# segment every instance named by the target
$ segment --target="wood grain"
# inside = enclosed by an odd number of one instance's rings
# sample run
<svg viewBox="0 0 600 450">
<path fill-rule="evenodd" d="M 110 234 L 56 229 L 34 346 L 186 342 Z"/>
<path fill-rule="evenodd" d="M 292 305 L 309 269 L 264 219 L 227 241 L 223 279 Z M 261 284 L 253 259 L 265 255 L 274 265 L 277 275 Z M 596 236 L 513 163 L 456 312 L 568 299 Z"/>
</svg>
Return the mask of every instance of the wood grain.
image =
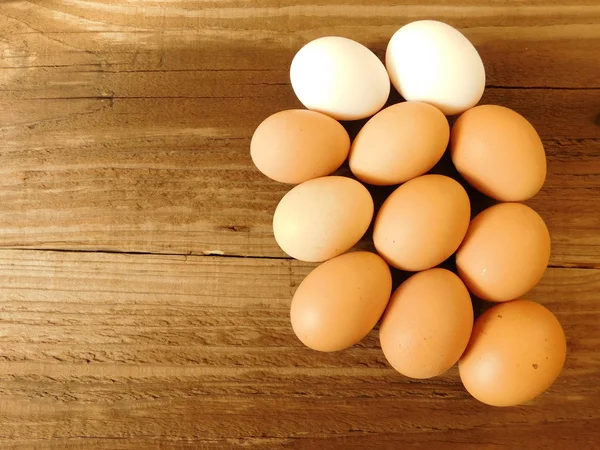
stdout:
<svg viewBox="0 0 600 450">
<path fill-rule="evenodd" d="M 590 269 L 552 269 L 530 296 L 556 312 L 568 337 L 569 356 L 563 374 L 549 391 L 527 406 L 502 409 L 481 406 L 463 390 L 455 368 L 442 377 L 422 382 L 407 380 L 388 366 L 378 345 L 376 330 L 356 347 L 334 354 L 314 352 L 302 346 L 289 327 L 289 302 L 295 287 L 314 265 L 289 260 L 6 250 L 0 252 L 0 399 L 0 439 L 8 439 L 19 448 L 115 448 L 221 448 L 238 444 L 257 448 L 288 447 L 321 448 L 377 448 L 397 442 L 445 448 L 519 447 L 533 428 L 538 434 L 533 448 L 567 448 L 567 444 L 599 442 L 600 367 L 597 349 L 600 344 L 598 297 L 600 270 Z"/>
<path fill-rule="evenodd" d="M 600 113 L 600 62 L 596 51 L 600 43 L 600 9 L 594 6 L 532 4 L 518 7 L 473 2 L 419 7 L 408 4 L 382 2 L 367 8 L 357 2 L 281 7 L 280 2 L 262 2 L 259 8 L 248 7 L 247 2 L 194 3 L 173 1 L 144 3 L 144 14 L 133 14 L 129 2 L 46 1 L 9 3 L 2 8 L 4 59 L 1 73 L 0 113 L 0 246 L 11 248 L 53 248 L 188 254 L 221 253 L 235 255 L 284 257 L 271 235 L 271 212 L 289 187 L 266 180 L 252 165 L 247 151 L 252 131 L 263 118 L 278 110 L 300 106 L 289 85 L 288 65 L 296 49 L 310 38 L 325 34 L 343 34 L 363 41 L 381 56 L 387 41 L 398 25 L 422 15 L 432 15 L 463 27 L 481 51 L 488 69 L 488 88 L 483 101 L 510 106 L 529 118 L 545 141 L 550 167 L 545 189 L 531 202 L 548 222 L 553 238 L 552 265 L 600 267 L 600 216 L 597 205 L 600 200 L 600 127 L 597 120 Z M 529 27 L 534 17 L 541 26 Z"/>
<path fill-rule="evenodd" d="M 600 165 L 600 7 L 597 0 L 434 0 L 430 2 L 337 0 L 288 2 L 277 0 L 0 0 L 0 445 L 2 449 L 102 449 L 119 450 L 257 448 L 360 449 L 414 448 L 437 449 L 600 449 Z M 486 65 L 488 87 L 482 102 L 503 104 L 524 114 L 541 134 L 548 156 L 548 177 L 543 190 L 529 202 L 546 219 L 553 238 L 552 267 L 530 296 L 555 311 L 566 331 L 569 350 L 566 368 L 550 390 L 530 404 L 516 408 L 490 408 L 476 402 L 463 390 L 455 368 L 440 378 L 417 382 L 401 377 L 388 366 L 379 348 L 376 329 L 356 347 L 330 355 L 303 349 L 289 326 L 288 307 L 296 286 L 314 266 L 285 258 L 270 232 L 272 211 L 289 187 L 268 180 L 253 167 L 247 150 L 254 127 L 272 112 L 300 106 L 289 85 L 288 70 L 292 56 L 308 40 L 325 35 L 342 35 L 361 41 L 382 58 L 390 36 L 402 24 L 422 18 L 440 19 L 460 28 L 478 48 Z M 381 203 L 387 189 L 373 189 L 376 202 Z M 368 235 L 357 247 L 371 249 Z M 346 124 L 353 134 L 361 124 Z M 436 170 L 451 170 L 445 160 Z"/>
<path fill-rule="evenodd" d="M 257 98 L 186 99 L 44 100 L 42 109 L 36 107 L 37 102 L 15 101 L 10 111 L 29 122 L 4 133 L 4 149 L 0 154 L 0 244 L 5 247 L 51 248 L 198 254 L 215 251 L 236 255 L 284 257 L 272 235 L 271 218 L 277 203 L 290 187 L 268 180 L 253 168 L 248 151 L 249 141 L 254 125 L 276 109 L 297 106 L 293 98 L 279 103 Z M 594 106 L 600 103 L 600 91 L 510 90 L 490 90 L 485 95 L 491 101 L 513 107 L 530 118 L 543 136 L 549 163 L 549 174 L 543 191 L 530 202 L 548 223 L 553 240 L 552 265 L 600 266 L 600 211 L 600 129 L 593 121 Z M 239 125 L 249 121 L 246 111 L 252 111 L 251 125 Z M 228 119 L 235 125 L 227 129 Z M 239 110 L 239 103 L 249 105 Z"/>
</svg>

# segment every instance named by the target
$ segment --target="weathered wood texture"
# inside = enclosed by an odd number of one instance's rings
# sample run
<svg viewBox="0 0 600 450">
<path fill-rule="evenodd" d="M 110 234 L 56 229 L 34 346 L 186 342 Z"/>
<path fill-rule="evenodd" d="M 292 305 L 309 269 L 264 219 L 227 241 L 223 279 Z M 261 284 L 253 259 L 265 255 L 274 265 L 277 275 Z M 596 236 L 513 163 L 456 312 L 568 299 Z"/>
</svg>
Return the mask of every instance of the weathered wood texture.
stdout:
<svg viewBox="0 0 600 450">
<path fill-rule="evenodd" d="M 334 354 L 317 353 L 301 346 L 289 326 L 288 309 L 293 290 L 312 266 L 298 261 L 197 256 L 140 255 L 6 250 L 0 252 L 0 296 L 0 438 L 19 445 L 13 448 L 199 448 L 221 448 L 238 444 L 267 449 L 276 446 L 318 448 L 391 448 L 392 443 L 407 445 L 423 444 L 426 448 L 576 448 L 588 448 L 600 439 L 600 377 L 598 292 L 600 288 L 600 269 L 550 269 L 541 284 L 529 296 L 555 311 L 569 337 L 569 356 L 562 376 L 550 390 L 529 405 L 516 408 L 492 408 L 475 402 L 462 388 L 455 369 L 441 377 L 426 381 L 409 381 L 388 366 L 378 344 L 376 330 L 354 348 Z"/>
<path fill-rule="evenodd" d="M 4 0 L 0 2 L 0 448 L 5 449 L 183 449 L 236 447 L 341 449 L 424 448 L 439 449 L 528 448 L 600 449 L 600 36 L 600 6 L 596 0 L 460 0 L 432 2 L 339 0 L 289 2 L 228 0 Z M 504 409 L 482 406 L 466 394 L 454 369 L 442 377 L 422 382 L 409 381 L 391 370 L 378 347 L 376 330 L 354 349 L 326 355 L 302 348 L 289 327 L 288 308 L 293 291 L 312 266 L 287 259 L 275 243 L 270 227 L 272 211 L 289 187 L 268 180 L 253 168 L 247 151 L 252 131 L 263 118 L 278 110 L 300 106 L 289 85 L 288 66 L 295 51 L 311 38 L 334 34 L 358 39 L 382 57 L 389 37 L 402 23 L 421 18 L 441 19 L 461 28 L 479 49 L 486 65 L 488 87 L 483 101 L 512 107 L 530 119 L 541 135 L 548 153 L 549 173 L 544 189 L 530 202 L 548 222 L 553 241 L 552 267 L 531 296 L 556 312 L 568 335 L 569 357 L 563 374 L 550 390 L 528 406 Z M 358 247 L 370 248 L 367 237 Z"/>
<path fill-rule="evenodd" d="M 420 6 L 387 1 L 368 7 L 357 1 L 283 7 L 280 1 L 246 2 L 129 2 L 115 1 L 51 1 L 2 3 L 0 13 L 3 57 L 0 73 L 0 246 L 15 248 L 50 248 L 199 254 L 215 251 L 238 255 L 284 256 L 273 240 L 270 226 L 272 211 L 288 187 L 269 181 L 252 167 L 247 149 L 253 128 L 270 113 L 299 105 L 288 83 L 288 66 L 295 51 L 309 39 L 326 34 L 342 34 L 362 41 L 382 56 L 389 37 L 398 26 L 417 17 L 438 17 L 463 28 L 480 50 L 488 69 L 488 89 L 483 100 L 512 107 L 530 119 L 546 142 L 550 174 L 544 190 L 531 202 L 549 223 L 554 241 L 553 265 L 600 266 L 600 177 L 600 7 L 593 1 L 586 5 L 533 3 L 469 2 Z"/>
</svg>

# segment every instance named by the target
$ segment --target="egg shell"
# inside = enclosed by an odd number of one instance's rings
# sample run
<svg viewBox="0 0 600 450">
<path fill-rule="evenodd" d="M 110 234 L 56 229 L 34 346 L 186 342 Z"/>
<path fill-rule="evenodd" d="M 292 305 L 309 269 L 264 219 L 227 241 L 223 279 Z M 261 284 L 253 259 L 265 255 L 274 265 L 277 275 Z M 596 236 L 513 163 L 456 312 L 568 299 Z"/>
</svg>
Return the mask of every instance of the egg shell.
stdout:
<svg viewBox="0 0 600 450">
<path fill-rule="evenodd" d="M 456 263 L 459 275 L 471 292 L 482 299 L 497 302 L 507 301 L 521 297 L 535 286 L 543 276 L 549 261 L 551 244 L 549 232 L 542 218 L 531 208 L 521 203 L 501 203 L 484 210 L 473 219 L 466 236 L 456 255 Z"/>
<path fill-rule="evenodd" d="M 447 115 L 455 115 L 473 107 L 482 97 L 485 86 L 485 71 L 483 63 L 476 49 L 466 37 L 453 27 L 442 22 L 430 20 L 422 20 L 410 23 L 402 27 L 392 36 L 386 51 L 386 66 L 393 85 L 406 100 L 427 102 L 435 106 Z"/>
<path fill-rule="evenodd" d="M 511 109 L 495 105 L 480 105 L 466 112 L 458 118 L 452 129 L 450 150 L 454 165 L 467 182 L 484 194 L 501 201 L 524 201 L 534 196 L 542 187 L 546 176 L 547 166 L 544 148 L 540 138 L 533 126 L 522 116 Z"/>
<path fill-rule="evenodd" d="M 257 168 L 264 174 L 273 180 L 285 183 L 298 184 L 313 178 L 329 175 L 342 165 L 348 155 L 350 147 L 350 139 L 347 132 L 340 123 L 328 116 L 314 111 L 294 109 L 282 111 L 271 115 L 260 124 L 253 135 L 250 146 L 252 159 Z"/>
<path fill-rule="evenodd" d="M 357 181 L 346 177 L 332 176 L 313 179 L 294 187 L 282 198 L 275 211 L 273 219 L 274 237 L 281 248 L 289 255 L 299 260 L 311 262 L 321 262 L 344 253 L 359 241 L 367 230 L 372 219 L 374 208 L 373 201 L 367 189 Z"/>
<path fill-rule="evenodd" d="M 305 278 L 296 291 L 291 304 L 291 320 L 293 329 L 298 338 L 307 346 L 313 349 L 327 352 L 345 349 L 357 343 L 369 333 L 382 315 L 391 294 L 392 280 L 389 268 L 385 261 L 376 254 L 367 252 L 352 252 L 334 258 L 320 265 Z"/>
<path fill-rule="evenodd" d="M 473 310 L 469 293 L 459 277 L 446 269 L 434 268 L 413 275 L 400 285 L 392 295 L 381 323 L 379 331 L 381 346 L 387 361 L 401 374 L 413 378 L 422 379 L 441 375 L 457 362 L 467 345 L 473 325 Z"/>
<path fill-rule="evenodd" d="M 431 174 L 412 179 L 399 187 L 387 198 L 381 207 L 374 223 L 373 240 L 378 253 L 393 267 L 408 271 L 420 271 L 436 266 L 451 256 L 459 246 L 469 226 L 470 212 L 470 203 L 467 193 L 458 182 L 446 176 Z"/>
<path fill-rule="evenodd" d="M 359 132 L 352 145 L 349 160 L 350 169 L 357 178 L 366 183 L 374 185 L 390 185 L 399 184 L 426 173 L 440 160 L 448 144 L 450 131 L 446 117 L 436 108 L 424 102 L 403 102 L 391 106 L 382 110 L 369 120 Z"/>
<path fill-rule="evenodd" d="M 461 379 L 468 392 L 481 402 L 495 406 L 513 406 L 532 400 L 550 387 L 559 375 L 566 359 L 566 341 L 564 332 L 558 320 L 553 313 L 540 304 L 526 300 L 515 300 L 509 302 L 497 304 L 482 314 L 475 322 L 471 338 L 467 348 L 459 362 L 459 371 Z"/>
<path fill-rule="evenodd" d="M 290 71 L 291 84 L 296 95 L 306 108 L 324 113 L 338 120 L 355 120 L 369 117 L 381 109 L 387 100 L 390 90 L 390 82 L 385 67 L 375 54 L 358 42 L 342 37 L 328 36 L 311 41 L 299 50 L 292 61 Z"/>
</svg>

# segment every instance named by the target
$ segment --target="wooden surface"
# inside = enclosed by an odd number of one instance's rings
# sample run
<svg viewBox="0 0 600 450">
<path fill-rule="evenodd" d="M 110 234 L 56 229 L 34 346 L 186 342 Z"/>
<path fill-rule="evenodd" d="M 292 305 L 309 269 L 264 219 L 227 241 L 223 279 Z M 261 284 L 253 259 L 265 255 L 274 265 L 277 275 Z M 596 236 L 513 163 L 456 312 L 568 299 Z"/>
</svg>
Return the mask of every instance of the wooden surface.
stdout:
<svg viewBox="0 0 600 450">
<path fill-rule="evenodd" d="M 369 449 L 600 448 L 600 6 L 596 0 L 460 0 L 432 2 L 335 0 L 306 2 L 212 0 L 51 0 L 17 1 L 0 1 L 0 420 L 1 449 L 133 449 L 260 448 Z M 550 267 L 541 284 L 529 295 L 555 312 L 565 327 L 569 351 L 565 370 L 549 391 L 528 405 L 500 410 L 477 403 L 463 390 L 455 368 L 440 378 L 414 382 L 395 373 L 385 362 L 374 331 L 360 345 L 336 354 L 321 354 L 302 347 L 289 326 L 288 309 L 293 290 L 314 265 L 288 260 L 275 243 L 270 227 L 272 212 L 289 187 L 268 180 L 254 169 L 249 158 L 249 140 L 256 125 L 270 113 L 299 105 L 288 82 L 288 67 L 295 50 L 312 38 L 335 33 L 359 40 L 382 56 L 389 38 L 400 25 L 419 18 L 438 18 L 462 29 L 479 49 L 489 74 L 484 101 L 516 108 L 536 126 L 548 152 L 549 174 L 543 191 L 530 201 L 548 223 L 554 243 Z M 367 238 L 358 247 L 370 248 Z"/>
</svg>

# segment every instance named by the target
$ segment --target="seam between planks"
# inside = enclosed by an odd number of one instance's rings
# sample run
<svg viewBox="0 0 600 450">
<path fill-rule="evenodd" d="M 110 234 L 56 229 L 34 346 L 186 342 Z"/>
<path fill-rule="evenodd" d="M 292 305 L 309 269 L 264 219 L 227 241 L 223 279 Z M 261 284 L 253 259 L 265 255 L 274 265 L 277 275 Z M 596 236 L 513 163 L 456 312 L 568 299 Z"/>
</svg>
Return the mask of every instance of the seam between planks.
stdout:
<svg viewBox="0 0 600 450">
<path fill-rule="evenodd" d="M 170 256 L 189 257 L 189 256 L 198 257 L 214 257 L 225 258 L 248 259 L 282 260 L 287 261 L 294 260 L 293 258 L 284 256 L 280 257 L 273 256 L 226 254 L 216 253 L 208 251 L 206 252 L 189 252 L 185 253 L 169 252 L 139 251 L 87 249 L 50 248 L 20 247 L 0 247 L 0 254 L 4 251 L 18 251 L 41 252 L 72 253 L 106 254 L 127 255 Z"/>
<path fill-rule="evenodd" d="M 217 258 L 271 260 L 294 261 L 294 258 L 283 256 L 273 256 L 226 254 L 207 252 L 190 252 L 186 253 L 168 252 L 140 251 L 101 250 L 89 249 L 68 249 L 56 248 L 14 247 L 0 247 L 0 257 L 3 251 L 45 252 L 62 253 L 108 254 L 120 255 L 145 256 L 165 256 L 188 257 L 208 257 Z M 567 269 L 590 270 L 600 270 L 600 266 L 581 264 L 574 264 L 566 265 L 552 264 L 547 266 L 550 269 Z"/>
</svg>

